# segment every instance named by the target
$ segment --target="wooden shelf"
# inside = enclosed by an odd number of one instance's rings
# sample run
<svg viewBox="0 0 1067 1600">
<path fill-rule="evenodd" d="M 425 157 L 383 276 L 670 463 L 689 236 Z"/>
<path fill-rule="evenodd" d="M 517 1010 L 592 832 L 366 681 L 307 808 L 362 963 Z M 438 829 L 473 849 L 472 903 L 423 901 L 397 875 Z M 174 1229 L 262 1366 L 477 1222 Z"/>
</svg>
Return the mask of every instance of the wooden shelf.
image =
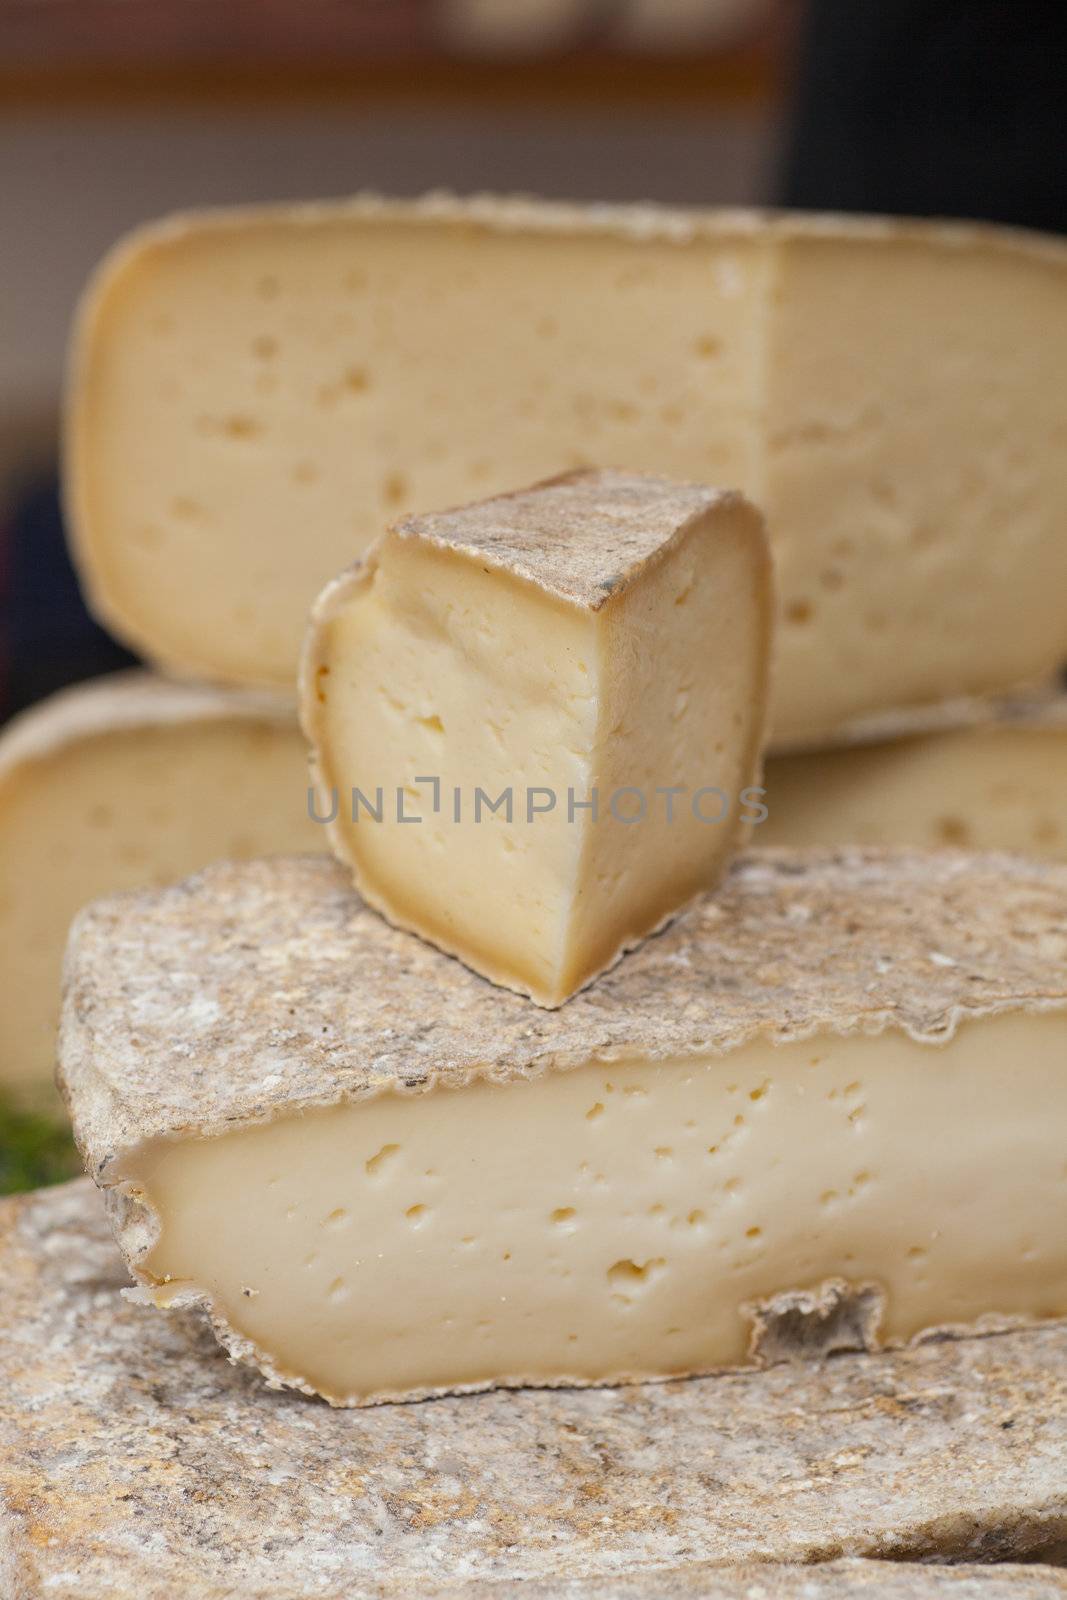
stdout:
<svg viewBox="0 0 1067 1600">
<path fill-rule="evenodd" d="M 670 56 L 637 54 L 613 45 L 611 31 L 587 33 L 572 48 L 513 60 L 462 55 L 441 38 L 434 0 L 318 0 L 314 5 L 290 0 L 9 0 L 0 7 L 0 106 L 47 108 L 67 102 L 109 105 L 113 103 L 294 100 L 522 103 L 656 102 L 664 106 L 763 100 L 778 93 L 788 32 L 789 0 L 777 0 L 764 23 L 748 41 L 729 50 Z"/>
</svg>

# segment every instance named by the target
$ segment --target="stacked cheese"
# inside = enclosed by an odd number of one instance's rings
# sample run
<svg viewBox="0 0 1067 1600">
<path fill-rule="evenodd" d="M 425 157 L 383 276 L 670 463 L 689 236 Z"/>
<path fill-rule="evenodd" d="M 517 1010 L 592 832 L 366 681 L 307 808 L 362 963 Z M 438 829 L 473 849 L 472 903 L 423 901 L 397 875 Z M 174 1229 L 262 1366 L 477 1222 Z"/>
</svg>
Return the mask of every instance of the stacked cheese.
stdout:
<svg viewBox="0 0 1067 1600">
<path fill-rule="evenodd" d="M 309 820 L 305 747 L 292 712 L 282 699 L 261 693 L 171 684 L 145 673 L 122 673 L 66 691 L 14 719 L 0 738 L 0 992 L 7 998 L 0 1010 L 0 1089 L 5 1099 L 48 1111 L 58 1109 L 53 1082 L 62 954 L 71 918 L 83 905 L 102 894 L 175 880 L 214 861 L 324 848 L 323 831 Z"/>
<path fill-rule="evenodd" d="M 719 887 L 735 849 L 764 810 L 760 775 L 773 615 L 779 620 L 774 739 L 803 744 L 960 714 L 988 694 L 1048 681 L 1064 655 L 1067 554 L 1057 519 L 1066 494 L 1067 253 L 1052 244 L 988 231 L 442 202 L 226 215 L 173 222 L 137 238 L 107 264 L 81 320 L 70 412 L 67 500 L 91 597 L 119 631 L 173 671 L 292 690 L 308 605 L 324 579 L 395 523 L 312 607 L 300 688 L 319 814 L 348 873 L 318 860 L 225 864 L 177 887 L 104 902 L 79 916 L 69 947 L 60 1076 L 89 1169 L 107 1192 L 120 1246 L 150 1305 L 203 1307 L 228 1350 L 282 1383 L 349 1405 L 503 1385 L 599 1383 L 700 1373 L 802 1349 L 867 1348 L 994 1319 L 1031 1321 L 1067 1311 L 1060 1065 L 1067 1034 L 1067 869 L 1006 858 L 839 850 L 751 856 Z M 710 479 L 747 489 L 767 511 L 780 596 L 776 613 L 763 520 L 741 493 L 699 487 Z"/>
<path fill-rule="evenodd" d="M 760 844 L 802 846 L 845 842 L 1009 850 L 1067 861 L 1067 696 L 1054 696 L 964 712 L 947 719 L 941 731 L 905 734 L 894 739 L 881 738 L 838 750 L 780 756 L 768 762 L 766 774 L 768 816 L 758 835 Z"/>
<path fill-rule="evenodd" d="M 325 859 L 220 865 L 181 887 L 99 903 L 80 916 L 72 936 L 61 1050 L 63 1079 L 89 1169 L 107 1191 L 122 1250 L 151 1307 L 204 1307 L 226 1349 L 268 1376 L 344 1405 L 525 1383 L 586 1384 L 708 1371 L 761 1359 L 905 1341 L 927 1330 L 1062 1315 L 1067 1308 L 1067 1196 L 1061 1131 L 1067 1110 L 1067 867 L 998 857 L 758 852 L 725 885 L 559 1010 L 538 1009 L 389 925 L 354 897 L 342 871 Z"/>
<path fill-rule="evenodd" d="M 1067 386 L 1067 247 L 1055 241 L 989 228 L 435 198 L 412 204 L 377 201 L 177 217 L 134 236 L 105 263 L 82 313 L 69 405 L 68 499 L 78 559 L 98 612 L 132 645 L 180 673 L 290 689 L 307 610 L 317 591 L 399 515 L 466 503 L 579 465 L 617 466 L 743 489 L 765 511 L 778 565 L 782 623 L 772 730 L 779 745 L 836 738 L 858 721 L 955 697 L 1007 691 L 1050 677 L 1067 653 Z"/>
</svg>

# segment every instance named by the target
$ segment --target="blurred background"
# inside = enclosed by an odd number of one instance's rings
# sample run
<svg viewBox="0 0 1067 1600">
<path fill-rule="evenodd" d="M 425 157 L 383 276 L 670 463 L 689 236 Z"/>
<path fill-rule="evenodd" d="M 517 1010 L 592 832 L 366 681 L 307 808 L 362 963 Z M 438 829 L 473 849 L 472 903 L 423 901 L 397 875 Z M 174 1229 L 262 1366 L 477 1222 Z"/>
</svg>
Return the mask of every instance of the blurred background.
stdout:
<svg viewBox="0 0 1067 1600">
<path fill-rule="evenodd" d="M 367 187 L 406 196 L 431 188 L 530 192 L 551 197 L 970 215 L 1060 231 L 1067 221 L 1067 145 L 1063 127 L 1067 10 L 1059 0 L 619 0 L 0 0 L 0 190 L 4 205 L 0 269 L 0 719 L 61 685 L 129 661 L 84 615 L 64 552 L 56 483 L 57 424 L 65 344 L 76 296 L 95 262 L 122 231 L 175 208 L 230 202 L 336 196 Z"/>
</svg>

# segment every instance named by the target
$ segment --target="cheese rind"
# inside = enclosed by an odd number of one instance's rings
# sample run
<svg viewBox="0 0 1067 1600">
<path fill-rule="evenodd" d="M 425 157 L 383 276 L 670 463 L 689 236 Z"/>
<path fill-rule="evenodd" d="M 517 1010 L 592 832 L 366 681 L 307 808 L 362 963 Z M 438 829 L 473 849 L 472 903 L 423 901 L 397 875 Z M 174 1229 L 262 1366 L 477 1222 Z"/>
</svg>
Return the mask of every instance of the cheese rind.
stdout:
<svg viewBox="0 0 1067 1600">
<path fill-rule="evenodd" d="M 0 738 L 0 989 L 8 999 L 0 1011 L 0 1085 L 21 1103 L 55 1106 L 53 1082 L 62 954 L 71 918 L 84 904 L 102 894 L 175 880 L 215 859 L 325 848 L 324 832 L 308 819 L 306 749 L 289 706 L 267 694 L 182 687 L 134 671 L 79 685 L 35 706 L 10 723 Z"/>
<path fill-rule="evenodd" d="M 417 932 L 495 981 L 557 1006 L 718 878 L 755 810 L 766 708 L 772 605 L 769 555 L 761 521 L 739 497 L 635 474 L 580 473 L 464 509 L 401 522 L 358 567 L 328 587 L 314 609 L 303 660 L 301 709 L 322 816 L 328 816 L 331 842 L 367 899 L 400 926 Z"/>
<path fill-rule="evenodd" d="M 14 1592 L 70 1594 L 72 1572 L 80 1600 L 219 1600 L 239 1575 L 243 1595 L 361 1594 L 379 1600 L 510 1600 L 517 1588 L 541 1600 L 753 1600 L 754 1584 L 771 1600 L 835 1600 L 861 1592 L 894 1600 L 1048 1600 L 1066 1586 L 1051 1567 L 907 1565 L 907 1561 L 1031 1561 L 1061 1533 L 1067 1330 L 1062 1325 L 989 1339 L 938 1342 L 886 1356 L 840 1355 L 833 1361 L 632 1390 L 532 1391 L 311 1416 L 302 1395 L 264 1392 L 218 1355 L 189 1318 L 148 1316 L 120 1293 L 125 1274 L 90 1184 L 86 1180 L 0 1203 L 0 1483 L 0 1540 Z M 878 1558 L 821 1564 L 830 1549 L 845 1556 Z"/>
<path fill-rule="evenodd" d="M 1067 700 L 1057 700 L 1004 707 L 1000 714 L 972 718 L 970 727 L 817 754 L 779 756 L 768 763 L 765 782 L 767 815 L 754 834 L 757 844 L 798 847 L 843 844 L 1006 850 L 1061 860 L 1067 859 Z"/>
<path fill-rule="evenodd" d="M 483 200 L 410 202 L 363 199 L 331 206 L 239 211 L 172 219 L 133 237 L 106 262 L 85 300 L 73 359 L 65 482 L 76 555 L 95 608 L 118 634 L 178 672 L 287 688 L 292 683 L 306 609 L 323 584 L 399 514 L 461 503 L 578 465 L 615 465 L 739 487 L 766 510 L 781 574 L 783 636 L 772 728 L 778 744 L 836 739 L 870 715 L 1009 690 L 1050 677 L 1065 654 L 1067 405 L 1059 375 L 1067 355 L 1067 252 L 1061 243 L 997 228 Z"/>
<path fill-rule="evenodd" d="M 218 867 L 178 890 L 101 903 L 82 914 L 71 937 L 60 1071 L 86 1164 L 108 1192 L 124 1254 L 154 1305 L 204 1305 L 226 1347 L 270 1376 L 345 1405 L 503 1384 L 597 1383 L 731 1367 L 745 1360 L 751 1327 L 796 1317 L 796 1295 L 837 1279 L 847 1312 L 826 1331 L 894 1342 L 933 1326 L 1058 1315 L 1067 1310 L 1063 1161 L 1058 1136 L 1067 999 L 1066 871 L 1010 857 L 766 853 L 740 865 L 719 897 L 706 900 L 559 1012 L 538 1012 L 386 926 L 345 889 L 338 869 L 313 861 Z M 1012 1185 L 1009 1209 L 989 1170 Z"/>
</svg>

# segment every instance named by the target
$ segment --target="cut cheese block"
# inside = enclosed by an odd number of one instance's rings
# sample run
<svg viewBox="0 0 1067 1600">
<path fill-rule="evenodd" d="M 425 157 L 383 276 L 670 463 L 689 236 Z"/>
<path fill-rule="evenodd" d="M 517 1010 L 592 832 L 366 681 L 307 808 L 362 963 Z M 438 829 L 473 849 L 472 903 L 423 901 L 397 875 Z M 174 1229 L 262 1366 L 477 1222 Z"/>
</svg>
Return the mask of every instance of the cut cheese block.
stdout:
<svg viewBox="0 0 1067 1600">
<path fill-rule="evenodd" d="M 967 728 L 818 754 L 782 756 L 769 762 L 766 777 L 766 815 L 754 836 L 760 845 L 903 844 L 924 847 L 958 846 L 976 850 L 1007 850 L 1067 860 L 1067 698 L 1042 703 L 1004 707 L 999 716 L 980 719 Z"/>
<path fill-rule="evenodd" d="M 320 805 L 337 855 L 352 866 L 362 894 L 399 926 L 419 933 L 484 975 L 550 1006 L 559 1004 L 719 877 L 749 819 L 761 814 L 759 781 L 772 621 L 770 562 L 760 517 L 740 497 L 636 474 L 582 472 L 463 509 L 402 522 L 357 566 L 325 590 L 314 610 L 302 667 L 302 712 Z"/>
<path fill-rule="evenodd" d="M 1067 653 L 1067 386 L 1067 249 L 1059 242 L 991 228 L 432 197 L 420 203 L 377 201 L 180 216 L 134 235 L 104 263 L 81 312 L 70 391 L 65 487 L 77 558 L 98 615 L 142 652 L 183 674 L 290 687 L 306 612 L 316 592 L 400 514 L 456 505 L 580 465 L 625 467 L 744 489 L 766 513 L 780 568 L 783 626 L 773 731 L 780 744 L 832 738 L 867 713 L 1010 689 L 1048 676 Z"/>
<path fill-rule="evenodd" d="M 82 905 L 101 894 L 174 880 L 219 858 L 326 848 L 322 829 L 308 819 L 306 748 L 290 709 L 265 695 L 178 687 L 139 673 L 123 673 L 64 691 L 12 721 L 0 738 L 0 990 L 6 998 L 0 1010 L 0 1087 L 22 1103 L 52 1105 L 62 952 L 71 918 Z"/>
<path fill-rule="evenodd" d="M 69 942 L 59 1070 L 87 1167 L 108 1193 L 122 1250 L 152 1306 L 205 1306 L 225 1347 L 269 1376 L 344 1405 L 506 1385 L 603 1383 L 708 1371 L 790 1353 L 801 1331 L 813 1351 L 907 1340 L 930 1328 L 1067 1313 L 1067 1198 L 1062 1131 L 1067 1108 L 1067 869 L 1008 856 L 763 852 L 739 866 L 727 884 L 559 1011 L 538 1011 L 386 924 L 353 895 L 336 864 L 312 858 L 217 866 L 178 888 L 100 902 L 79 915 Z"/>
<path fill-rule="evenodd" d="M 268 1394 L 219 1357 L 189 1317 L 150 1317 L 120 1294 L 125 1275 L 90 1184 L 84 1181 L 0 1204 L 0 1564 L 5 1596 L 55 1595 L 58 1600 L 245 1600 L 426 1600 L 513 1600 L 518 1591 L 540 1600 L 850 1600 L 859 1590 L 877 1600 L 1048 1600 L 1067 1591 L 1067 1576 L 1045 1567 L 908 1568 L 901 1559 L 1031 1561 L 1063 1531 L 1066 1328 L 1054 1327 L 990 1339 L 938 1343 L 888 1356 L 844 1355 L 829 1363 L 640 1389 L 495 1394 L 347 1413 L 316 1410 L 299 1394 Z M 834 1554 L 846 1561 L 779 1569 L 768 1563 L 819 1563 Z"/>
</svg>

